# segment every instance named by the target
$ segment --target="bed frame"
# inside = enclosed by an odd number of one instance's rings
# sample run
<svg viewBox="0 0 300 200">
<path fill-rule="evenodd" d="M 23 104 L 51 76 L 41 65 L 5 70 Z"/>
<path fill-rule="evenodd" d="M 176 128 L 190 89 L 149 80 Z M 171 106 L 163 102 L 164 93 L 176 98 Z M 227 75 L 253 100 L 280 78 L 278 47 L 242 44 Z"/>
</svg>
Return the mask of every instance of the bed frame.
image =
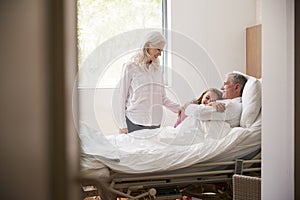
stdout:
<svg viewBox="0 0 300 200">
<path fill-rule="evenodd" d="M 148 199 L 152 199 L 163 200 L 180 198 L 185 195 L 188 196 L 199 197 L 203 199 L 208 195 L 211 199 L 211 195 L 217 196 L 232 195 L 231 186 L 233 174 L 242 174 L 260 177 L 261 165 L 260 152 L 250 160 L 238 159 L 234 161 L 204 163 L 196 164 L 187 168 L 180 169 L 166 172 L 158 172 L 138 174 L 132 174 L 112 172 L 111 176 L 108 178 L 99 178 L 82 175 L 78 178 L 81 184 L 83 199 L 87 197 L 99 196 L 103 200 L 115 200 L 121 197 L 128 198 L 129 200 Z M 210 188 L 206 189 L 210 183 Z"/>
</svg>

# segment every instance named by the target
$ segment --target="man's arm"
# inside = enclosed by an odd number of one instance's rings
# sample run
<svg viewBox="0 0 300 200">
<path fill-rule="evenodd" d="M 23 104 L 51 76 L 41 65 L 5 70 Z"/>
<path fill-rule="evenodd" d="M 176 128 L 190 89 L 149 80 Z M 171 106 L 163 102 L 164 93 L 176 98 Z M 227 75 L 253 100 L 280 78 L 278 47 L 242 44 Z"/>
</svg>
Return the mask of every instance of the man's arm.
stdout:
<svg viewBox="0 0 300 200">
<path fill-rule="evenodd" d="M 235 119 L 240 117 L 242 107 L 241 103 L 228 100 L 225 104 L 225 110 L 223 113 L 221 108 L 217 111 L 218 107 L 222 107 L 223 106 L 217 106 L 221 104 L 219 103 L 214 104 L 214 106 L 209 106 L 192 104 L 187 107 L 185 111 L 185 114 L 189 116 L 193 116 L 195 118 L 202 120 L 228 120 Z"/>
</svg>

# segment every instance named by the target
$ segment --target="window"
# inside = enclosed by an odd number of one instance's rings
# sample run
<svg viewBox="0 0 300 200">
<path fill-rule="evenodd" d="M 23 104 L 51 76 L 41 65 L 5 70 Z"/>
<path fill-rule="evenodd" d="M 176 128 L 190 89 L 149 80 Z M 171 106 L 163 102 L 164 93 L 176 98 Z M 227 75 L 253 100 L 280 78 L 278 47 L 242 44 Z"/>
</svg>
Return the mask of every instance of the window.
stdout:
<svg viewBox="0 0 300 200">
<path fill-rule="evenodd" d="M 121 77 L 122 64 L 127 61 L 137 49 L 143 35 L 150 29 L 168 30 L 167 5 L 167 0 L 78 0 L 78 48 L 79 80 L 79 87 L 85 87 L 92 88 L 96 87 L 103 88 L 112 88 L 116 87 Z M 162 65 L 164 68 L 165 81 L 168 79 L 167 67 L 170 60 L 168 53 L 163 53 L 160 59 Z M 167 31 L 164 32 L 166 38 L 168 38 Z"/>
</svg>

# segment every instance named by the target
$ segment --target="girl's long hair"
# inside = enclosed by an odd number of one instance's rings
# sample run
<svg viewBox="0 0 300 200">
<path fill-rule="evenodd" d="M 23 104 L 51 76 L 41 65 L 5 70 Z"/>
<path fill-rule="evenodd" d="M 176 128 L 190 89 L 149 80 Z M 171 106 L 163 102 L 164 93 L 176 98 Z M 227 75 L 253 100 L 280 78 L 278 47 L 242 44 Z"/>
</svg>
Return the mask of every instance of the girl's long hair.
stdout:
<svg viewBox="0 0 300 200">
<path fill-rule="evenodd" d="M 215 95 L 216 93 L 218 97 L 217 100 L 223 99 L 222 98 L 222 92 L 219 90 L 215 88 L 208 88 L 207 90 L 202 93 L 198 99 L 191 101 L 196 104 L 201 104 L 203 98 L 206 93 L 210 91 L 215 93 Z"/>
<path fill-rule="evenodd" d="M 193 105 L 194 104 L 199 104 L 197 105 L 201 104 L 202 100 L 204 96 L 207 92 L 211 91 L 217 94 L 217 100 L 223 99 L 222 98 L 222 93 L 219 89 L 213 88 L 209 88 L 203 92 L 198 99 L 192 100 Z M 179 110 L 178 115 L 179 117 L 181 114 L 181 110 Z"/>
</svg>

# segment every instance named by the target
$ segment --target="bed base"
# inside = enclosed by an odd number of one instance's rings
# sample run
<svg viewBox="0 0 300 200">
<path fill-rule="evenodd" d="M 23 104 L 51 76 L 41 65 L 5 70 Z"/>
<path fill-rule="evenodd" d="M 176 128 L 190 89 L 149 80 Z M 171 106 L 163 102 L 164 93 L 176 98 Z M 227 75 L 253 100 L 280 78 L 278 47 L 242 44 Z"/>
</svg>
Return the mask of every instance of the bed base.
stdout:
<svg viewBox="0 0 300 200">
<path fill-rule="evenodd" d="M 251 176 L 256 176 L 260 177 L 261 167 L 261 159 L 246 160 L 238 159 L 235 161 L 219 162 L 198 164 L 182 169 L 166 172 L 162 172 L 137 174 L 115 173 L 108 178 L 99 178 L 81 175 L 79 178 L 82 188 L 83 199 L 84 197 L 100 196 L 102 200 L 115 200 L 120 197 L 128 198 L 129 200 L 148 199 L 154 199 L 161 200 L 181 198 L 186 193 L 191 195 L 187 188 L 197 185 L 201 188 L 196 194 L 191 194 L 195 197 L 203 197 L 204 193 L 202 186 L 206 184 L 214 184 L 227 183 L 231 184 L 233 174 L 251 174 Z"/>
</svg>

